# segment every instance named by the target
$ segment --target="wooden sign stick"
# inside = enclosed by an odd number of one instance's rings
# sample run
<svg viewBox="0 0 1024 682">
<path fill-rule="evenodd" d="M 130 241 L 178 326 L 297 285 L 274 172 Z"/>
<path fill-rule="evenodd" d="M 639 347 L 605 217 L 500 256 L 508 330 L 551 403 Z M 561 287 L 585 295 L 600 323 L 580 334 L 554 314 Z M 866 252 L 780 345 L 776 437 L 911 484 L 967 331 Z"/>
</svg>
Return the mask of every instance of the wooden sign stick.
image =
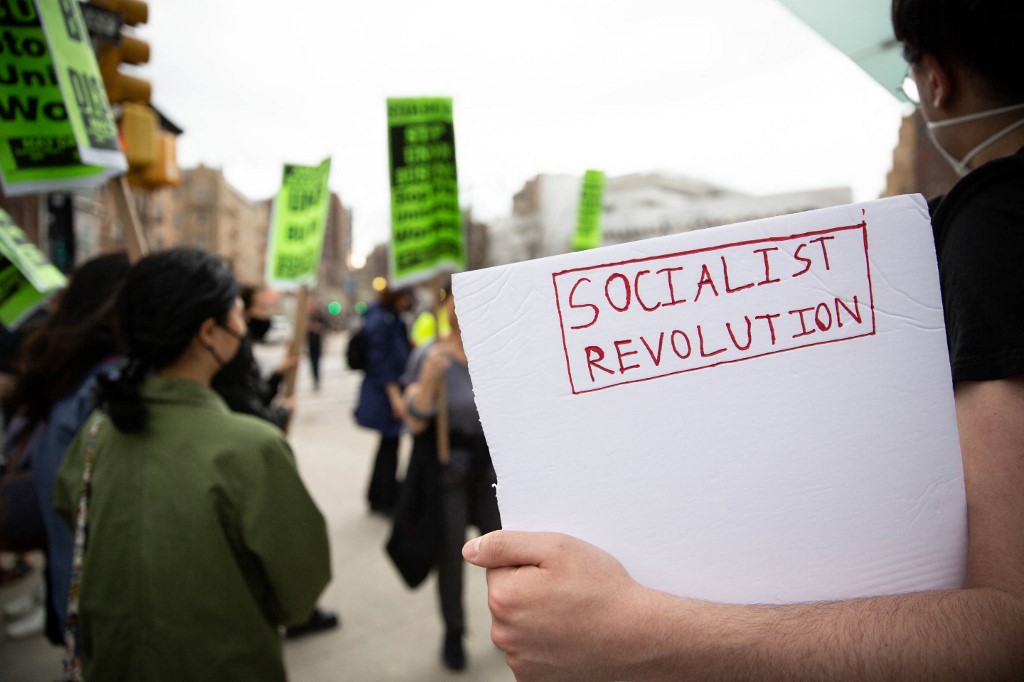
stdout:
<svg viewBox="0 0 1024 682">
<path fill-rule="evenodd" d="M 307 327 L 310 291 L 307 285 L 303 285 L 299 290 L 297 297 L 293 327 L 293 335 L 290 341 L 288 351 L 289 357 L 294 357 L 301 360 L 305 345 L 304 341 Z M 295 392 L 298 364 L 285 372 L 283 391 L 284 398 L 291 397 Z"/>
<path fill-rule="evenodd" d="M 437 398 L 437 410 L 436 419 L 438 460 L 443 466 L 448 464 L 450 457 L 450 440 L 446 383 L 442 376 Z M 443 278 L 439 275 L 433 282 L 434 313 L 435 321 L 435 337 L 437 341 L 441 341 L 441 314 L 445 303 L 441 295 Z"/>
<path fill-rule="evenodd" d="M 117 209 L 117 214 L 122 226 L 123 238 L 130 262 L 134 263 L 150 252 L 142 231 L 141 225 L 132 200 L 132 193 L 125 174 L 109 182 L 113 193 Z"/>
</svg>

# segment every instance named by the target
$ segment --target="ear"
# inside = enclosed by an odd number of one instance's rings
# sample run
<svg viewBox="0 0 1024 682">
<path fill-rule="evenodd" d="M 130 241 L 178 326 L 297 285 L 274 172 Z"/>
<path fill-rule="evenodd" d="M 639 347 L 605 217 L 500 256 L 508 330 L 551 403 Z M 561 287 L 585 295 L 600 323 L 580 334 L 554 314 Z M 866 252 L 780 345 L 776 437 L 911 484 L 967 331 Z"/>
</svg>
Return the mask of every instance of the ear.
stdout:
<svg viewBox="0 0 1024 682">
<path fill-rule="evenodd" d="M 217 325 L 216 321 L 211 317 L 202 322 L 196 334 L 196 338 L 205 345 L 211 345 L 214 341 L 214 331 Z"/>
<path fill-rule="evenodd" d="M 922 100 L 926 99 L 933 109 L 941 109 L 949 107 L 953 96 L 955 81 L 955 72 L 935 55 L 930 53 L 924 53 L 915 67 L 921 75 L 923 87 L 921 94 Z"/>
</svg>

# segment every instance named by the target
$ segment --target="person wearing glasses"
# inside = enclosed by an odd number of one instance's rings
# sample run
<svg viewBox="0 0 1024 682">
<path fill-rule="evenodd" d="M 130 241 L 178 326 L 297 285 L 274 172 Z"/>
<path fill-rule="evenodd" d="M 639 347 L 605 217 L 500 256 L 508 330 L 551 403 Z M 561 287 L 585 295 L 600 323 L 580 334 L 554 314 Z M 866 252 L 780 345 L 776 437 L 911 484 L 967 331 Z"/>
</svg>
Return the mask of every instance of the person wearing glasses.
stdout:
<svg viewBox="0 0 1024 682">
<path fill-rule="evenodd" d="M 634 582 L 617 560 L 593 546 L 567 535 L 498 531 L 467 543 L 462 553 L 469 562 L 487 568 L 493 637 L 519 680 L 850 679 L 1011 680 L 1024 674 L 1024 324 L 1024 87 L 1024 4 L 1019 0 L 892 0 L 892 20 L 919 95 L 919 107 L 936 146 L 962 178 L 948 194 L 931 202 L 968 506 L 969 550 L 966 579 L 960 588 L 838 602 L 776 606 L 727 605 L 683 598 L 649 589 Z"/>
</svg>

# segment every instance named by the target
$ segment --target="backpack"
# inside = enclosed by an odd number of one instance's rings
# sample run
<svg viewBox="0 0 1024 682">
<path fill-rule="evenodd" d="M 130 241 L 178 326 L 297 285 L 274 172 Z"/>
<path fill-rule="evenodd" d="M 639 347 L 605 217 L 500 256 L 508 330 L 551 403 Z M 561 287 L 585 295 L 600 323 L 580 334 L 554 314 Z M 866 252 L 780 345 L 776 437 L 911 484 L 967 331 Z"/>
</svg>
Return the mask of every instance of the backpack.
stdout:
<svg viewBox="0 0 1024 682">
<path fill-rule="evenodd" d="M 358 328 L 350 337 L 345 352 L 346 361 L 349 368 L 354 370 L 365 371 L 368 365 L 369 343 L 365 329 L 365 326 Z"/>
</svg>

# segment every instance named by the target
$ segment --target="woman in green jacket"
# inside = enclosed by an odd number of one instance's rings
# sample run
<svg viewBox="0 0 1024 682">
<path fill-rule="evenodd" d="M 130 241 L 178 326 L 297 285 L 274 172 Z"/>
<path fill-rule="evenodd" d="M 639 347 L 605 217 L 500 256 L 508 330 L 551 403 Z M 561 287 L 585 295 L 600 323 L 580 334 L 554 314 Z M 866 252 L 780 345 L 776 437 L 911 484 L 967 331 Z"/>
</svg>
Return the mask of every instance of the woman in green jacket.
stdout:
<svg viewBox="0 0 1024 682">
<path fill-rule="evenodd" d="M 70 525 L 87 529 L 81 566 L 77 618 L 70 617 L 86 680 L 284 680 L 280 626 L 305 621 L 330 577 L 328 544 L 324 520 L 299 477 L 293 454 L 280 430 L 256 418 L 231 412 L 210 386 L 211 377 L 235 355 L 246 329 L 235 279 L 219 259 L 198 249 L 175 249 L 143 258 L 131 269 L 119 299 L 118 312 L 129 361 L 119 379 L 102 385 L 99 409 L 73 442 L 59 472 L 55 505 Z M 79 519 L 86 460 L 92 459 L 86 519 Z"/>
</svg>

